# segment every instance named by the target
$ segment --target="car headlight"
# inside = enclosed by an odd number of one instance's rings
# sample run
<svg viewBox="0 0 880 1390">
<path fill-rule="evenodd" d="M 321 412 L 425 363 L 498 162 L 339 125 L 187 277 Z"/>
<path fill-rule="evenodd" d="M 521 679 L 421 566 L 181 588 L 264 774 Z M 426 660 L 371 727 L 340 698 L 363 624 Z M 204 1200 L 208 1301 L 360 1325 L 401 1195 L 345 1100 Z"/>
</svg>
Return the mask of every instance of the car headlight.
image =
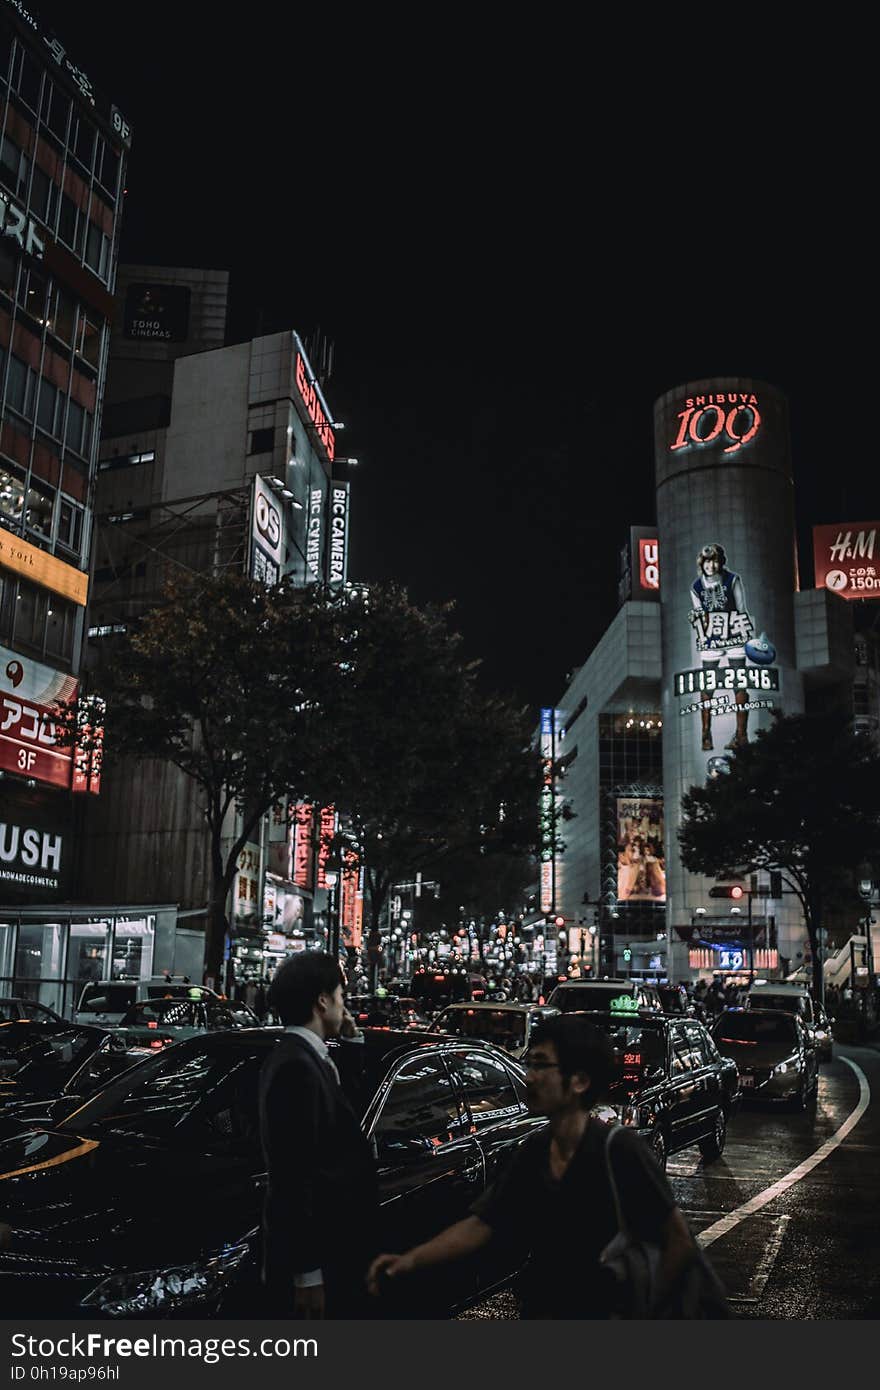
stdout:
<svg viewBox="0 0 880 1390">
<path fill-rule="evenodd" d="M 789 1071 L 796 1071 L 800 1069 L 801 1065 L 801 1058 L 797 1055 L 793 1055 L 775 1066 L 773 1070 L 773 1075 L 782 1075 Z"/>
<path fill-rule="evenodd" d="M 142 1314 L 162 1314 L 186 1307 L 221 1291 L 250 1254 L 249 1245 L 242 1243 L 226 1249 L 217 1255 L 188 1265 L 126 1273 L 105 1279 L 83 1299 L 80 1306 L 111 1317 L 127 1317 Z"/>
</svg>

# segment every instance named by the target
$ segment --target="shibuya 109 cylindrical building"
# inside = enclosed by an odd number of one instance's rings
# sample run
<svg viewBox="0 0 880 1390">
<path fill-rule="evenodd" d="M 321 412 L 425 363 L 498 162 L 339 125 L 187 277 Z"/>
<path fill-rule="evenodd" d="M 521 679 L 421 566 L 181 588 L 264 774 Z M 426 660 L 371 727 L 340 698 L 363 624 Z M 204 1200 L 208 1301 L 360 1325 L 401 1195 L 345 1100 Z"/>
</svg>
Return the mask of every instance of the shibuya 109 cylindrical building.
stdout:
<svg viewBox="0 0 880 1390">
<path fill-rule="evenodd" d="M 729 908 L 727 901 L 708 898 L 712 879 L 688 873 L 681 864 L 677 836 L 681 821 L 681 797 L 688 788 L 722 772 L 732 752 L 772 722 L 771 710 L 792 714 L 803 711 L 803 683 L 796 669 L 793 596 L 797 586 L 795 525 L 787 403 L 781 392 L 763 382 L 739 377 L 722 377 L 686 383 L 656 400 L 654 411 L 658 535 L 661 571 L 663 764 L 667 863 L 667 935 L 670 965 L 676 978 L 687 977 L 689 961 L 685 940 L 690 937 L 697 909 Z M 732 940 L 743 935 L 744 924 L 726 934 Z M 755 913 L 763 916 L 765 904 L 753 903 Z M 723 941 L 725 932 L 716 925 L 715 939 Z"/>
</svg>

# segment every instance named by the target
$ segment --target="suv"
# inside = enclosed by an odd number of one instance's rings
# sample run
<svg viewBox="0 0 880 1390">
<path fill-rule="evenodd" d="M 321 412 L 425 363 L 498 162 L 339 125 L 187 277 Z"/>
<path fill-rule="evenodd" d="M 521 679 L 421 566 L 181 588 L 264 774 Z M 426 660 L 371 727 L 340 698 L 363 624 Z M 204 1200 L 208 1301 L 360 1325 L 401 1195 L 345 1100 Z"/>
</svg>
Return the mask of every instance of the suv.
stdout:
<svg viewBox="0 0 880 1390">
<path fill-rule="evenodd" d="M 561 982 L 550 994 L 547 1004 L 564 1012 L 591 1010 L 631 1011 L 641 1009 L 662 1012 L 661 1000 L 656 986 L 639 980 L 616 978 L 578 979 Z"/>
</svg>

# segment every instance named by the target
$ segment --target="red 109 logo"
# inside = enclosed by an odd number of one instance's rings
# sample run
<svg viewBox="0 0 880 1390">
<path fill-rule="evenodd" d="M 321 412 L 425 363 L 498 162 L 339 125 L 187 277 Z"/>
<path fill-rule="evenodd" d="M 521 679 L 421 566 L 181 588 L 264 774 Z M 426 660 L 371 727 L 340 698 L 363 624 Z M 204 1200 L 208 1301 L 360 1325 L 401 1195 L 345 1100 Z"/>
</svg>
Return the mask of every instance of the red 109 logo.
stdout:
<svg viewBox="0 0 880 1390">
<path fill-rule="evenodd" d="M 681 423 L 676 439 L 668 448 L 673 451 L 694 445 L 700 446 L 714 443 L 724 431 L 724 437 L 730 441 L 722 451 L 726 454 L 736 452 L 756 436 L 761 423 L 756 397 L 747 393 L 727 393 L 687 398 L 685 409 L 676 417 Z"/>
</svg>

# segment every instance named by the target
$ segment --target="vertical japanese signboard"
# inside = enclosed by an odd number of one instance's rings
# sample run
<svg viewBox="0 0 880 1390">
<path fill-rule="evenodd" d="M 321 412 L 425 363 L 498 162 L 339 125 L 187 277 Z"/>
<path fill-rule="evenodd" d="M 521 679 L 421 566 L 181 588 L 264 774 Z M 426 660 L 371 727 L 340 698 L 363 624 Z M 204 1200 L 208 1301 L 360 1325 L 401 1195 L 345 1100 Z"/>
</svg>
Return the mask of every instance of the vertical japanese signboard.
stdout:
<svg viewBox="0 0 880 1390">
<path fill-rule="evenodd" d="M 59 746 L 60 732 L 57 726 L 56 704 L 71 704 L 76 701 L 78 685 L 72 676 L 54 670 L 11 650 L 0 646 L 0 768 L 49 785 L 66 788 L 71 786 L 74 753 L 71 744 Z"/>
<path fill-rule="evenodd" d="M 541 796 L 541 855 L 540 910 L 545 913 L 552 911 L 555 905 L 555 837 L 554 826 L 555 790 L 553 765 L 555 753 L 555 709 L 545 708 L 541 709 L 540 748 L 544 771 L 544 778 Z"/>
</svg>

